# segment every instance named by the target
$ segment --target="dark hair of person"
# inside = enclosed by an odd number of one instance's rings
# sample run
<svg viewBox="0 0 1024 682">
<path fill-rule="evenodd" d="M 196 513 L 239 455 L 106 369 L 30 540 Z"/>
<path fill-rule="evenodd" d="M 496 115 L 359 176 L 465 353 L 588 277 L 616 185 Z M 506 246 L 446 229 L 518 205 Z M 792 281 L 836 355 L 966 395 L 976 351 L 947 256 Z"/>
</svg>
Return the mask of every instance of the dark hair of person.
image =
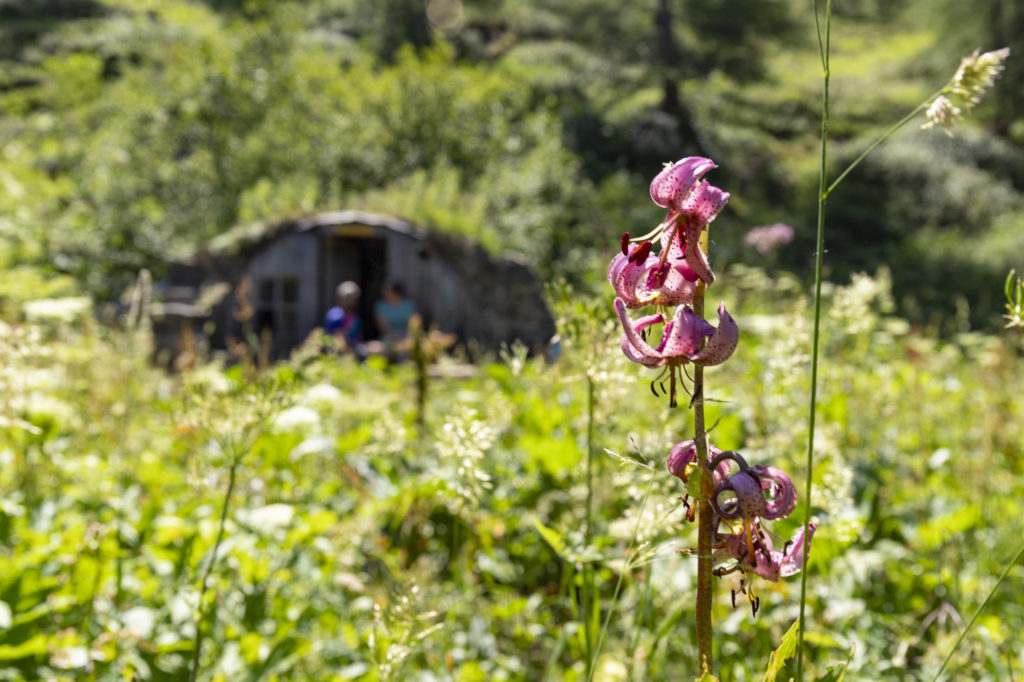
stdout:
<svg viewBox="0 0 1024 682">
<path fill-rule="evenodd" d="M 391 290 L 401 298 L 405 298 L 406 294 L 405 286 L 400 280 L 394 279 L 390 279 L 385 284 L 385 289 Z"/>
</svg>

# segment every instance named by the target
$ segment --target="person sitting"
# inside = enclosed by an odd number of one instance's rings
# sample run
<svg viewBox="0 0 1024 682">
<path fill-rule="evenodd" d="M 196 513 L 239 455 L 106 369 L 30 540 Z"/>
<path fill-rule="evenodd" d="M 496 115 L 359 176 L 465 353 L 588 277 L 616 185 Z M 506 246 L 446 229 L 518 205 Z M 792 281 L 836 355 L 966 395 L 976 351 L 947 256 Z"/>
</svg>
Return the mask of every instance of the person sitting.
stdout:
<svg viewBox="0 0 1024 682">
<path fill-rule="evenodd" d="M 410 319 L 418 313 L 415 303 L 406 297 L 404 285 L 396 280 L 390 280 L 382 287 L 382 299 L 375 304 L 375 319 L 381 336 L 381 340 L 387 349 L 389 355 L 400 356 L 404 354 L 406 342 L 408 338 Z"/>
<path fill-rule="evenodd" d="M 362 342 L 362 324 L 357 312 L 361 291 L 359 285 L 352 281 L 345 281 L 336 288 L 336 305 L 327 312 L 324 321 L 324 330 L 335 339 L 335 347 L 342 352 L 353 352 L 359 355 Z"/>
</svg>

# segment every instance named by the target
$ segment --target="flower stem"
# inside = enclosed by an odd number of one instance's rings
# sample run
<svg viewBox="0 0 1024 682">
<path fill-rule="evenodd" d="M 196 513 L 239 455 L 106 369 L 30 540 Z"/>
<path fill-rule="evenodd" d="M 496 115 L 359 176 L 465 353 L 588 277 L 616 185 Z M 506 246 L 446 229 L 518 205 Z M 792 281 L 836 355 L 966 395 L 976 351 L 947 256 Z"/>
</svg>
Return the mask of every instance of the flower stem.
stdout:
<svg viewBox="0 0 1024 682">
<path fill-rule="evenodd" d="M 701 672 L 710 672 L 713 666 L 711 610 L 713 597 L 712 574 L 712 543 L 713 525 L 712 512 L 709 501 L 714 491 L 713 481 L 709 466 L 709 456 L 705 428 L 703 367 L 698 365 L 694 369 L 693 405 L 694 409 L 694 440 L 701 468 L 701 496 L 698 502 L 698 570 L 695 614 L 699 661 Z M 704 311 L 705 284 L 699 281 L 693 302 L 694 311 L 698 318 L 703 319 Z"/>
<path fill-rule="evenodd" d="M 819 25 L 818 35 L 823 71 L 823 94 L 817 223 L 817 238 L 815 278 L 814 319 L 811 364 L 811 380 L 806 463 L 806 487 L 804 503 L 803 537 L 807 538 L 810 524 L 814 442 L 817 390 L 817 377 L 820 331 L 821 293 L 822 285 L 827 171 L 827 146 L 829 115 L 830 52 L 831 0 L 827 0 L 825 14 L 825 31 L 823 39 Z M 796 681 L 803 682 L 803 662 L 807 577 L 810 569 L 807 564 L 810 542 L 803 542 L 803 569 L 801 573 L 800 611 L 796 663 Z M 814 6 L 816 25 L 818 21 L 817 2 Z"/>
</svg>

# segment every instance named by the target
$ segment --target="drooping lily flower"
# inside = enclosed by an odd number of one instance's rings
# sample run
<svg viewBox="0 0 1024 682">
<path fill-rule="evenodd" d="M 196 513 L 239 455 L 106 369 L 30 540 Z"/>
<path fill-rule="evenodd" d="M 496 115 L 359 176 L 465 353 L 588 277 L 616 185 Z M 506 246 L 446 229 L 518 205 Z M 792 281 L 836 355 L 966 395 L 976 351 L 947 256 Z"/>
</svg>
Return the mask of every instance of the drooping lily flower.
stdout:
<svg viewBox="0 0 1024 682">
<path fill-rule="evenodd" d="M 731 560 L 736 562 L 734 566 L 715 569 L 718 576 L 738 570 L 744 573 L 753 573 L 776 583 L 780 578 L 795 575 L 803 569 L 804 545 L 805 538 L 803 528 L 799 528 L 792 539 L 786 543 L 782 552 L 775 550 L 770 536 L 762 530 L 759 523 L 755 530 L 756 538 L 752 551 L 743 532 L 731 533 L 717 538 L 713 551 L 713 561 L 717 564 Z M 809 524 L 806 539 L 809 545 L 815 529 L 815 524 Z"/>
<path fill-rule="evenodd" d="M 684 259 L 692 271 L 707 284 L 714 282 L 714 275 L 710 268 L 706 255 L 699 245 L 700 233 L 718 214 L 731 195 L 701 179 L 704 174 L 717 166 L 712 160 L 701 157 L 687 157 L 675 163 L 668 164 L 653 180 L 650 187 L 651 198 L 656 204 L 669 210 L 665 219 L 648 237 L 659 238 L 662 250 L 660 259 L 672 262 L 677 259 Z"/>
<path fill-rule="evenodd" d="M 645 305 L 675 306 L 692 303 L 698 277 L 684 260 L 668 261 L 650 253 L 651 242 L 643 242 L 634 246 L 629 246 L 628 234 L 624 235 L 622 252 L 615 256 L 609 266 L 607 276 L 610 284 L 628 308 L 636 308 Z"/>
<path fill-rule="evenodd" d="M 774 552 L 770 537 L 762 530 L 761 520 L 786 518 L 794 510 L 797 500 L 796 489 L 788 475 L 778 467 L 761 465 L 748 467 L 743 459 L 734 453 L 724 453 L 711 460 L 713 466 L 728 455 L 740 465 L 740 471 L 719 482 L 710 501 L 720 520 L 724 522 L 739 522 L 730 526 L 732 531 L 719 540 L 716 556 L 720 561 L 729 558 L 736 559 L 736 566 L 719 570 L 719 575 L 736 570 L 754 572 L 771 580 L 778 580 L 780 575 L 791 575 L 799 570 L 799 565 L 794 567 L 794 558 L 788 551 Z M 802 534 L 793 541 L 803 541 Z"/>
<path fill-rule="evenodd" d="M 717 328 L 699 317 L 688 306 L 680 306 L 673 317 L 667 322 L 662 314 L 647 315 L 633 321 L 628 315 L 626 302 L 619 296 L 613 304 L 623 326 L 622 349 L 628 358 L 647 367 L 678 366 L 690 362 L 704 366 L 712 366 L 724 362 L 736 348 L 738 341 L 738 326 L 722 304 L 718 309 L 719 324 Z M 646 342 L 647 327 L 665 322 L 660 342 L 655 348 Z M 701 344 L 706 337 L 707 343 L 702 349 Z"/>
</svg>

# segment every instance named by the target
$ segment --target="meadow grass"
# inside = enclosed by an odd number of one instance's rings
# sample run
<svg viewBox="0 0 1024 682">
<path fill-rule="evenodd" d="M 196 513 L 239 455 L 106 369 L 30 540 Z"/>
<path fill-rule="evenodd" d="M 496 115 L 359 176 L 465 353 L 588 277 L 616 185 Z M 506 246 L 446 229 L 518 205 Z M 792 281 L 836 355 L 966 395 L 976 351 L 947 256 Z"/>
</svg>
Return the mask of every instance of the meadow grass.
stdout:
<svg viewBox="0 0 1024 682">
<path fill-rule="evenodd" d="M 559 307 L 566 348 L 560 362 L 483 363 L 473 379 L 435 379 L 425 435 L 414 429 L 414 372 L 308 353 L 265 370 L 259 383 L 246 383 L 242 369 L 205 362 L 186 374 L 168 374 L 150 365 L 126 333 L 107 330 L 90 321 L 16 323 L 2 335 L 4 399 L 0 574 L 0 670 L 4 679 L 177 678 L 187 675 L 194 649 L 201 576 L 210 567 L 199 678 L 360 679 L 584 679 L 587 641 L 578 616 L 582 567 L 592 569 L 592 599 L 605 616 L 593 679 L 674 679 L 696 667 L 696 648 L 684 624 L 691 622 L 695 559 L 677 550 L 696 546 L 663 460 L 685 412 L 651 408 L 650 387 L 619 358 L 616 327 L 601 301 L 564 298 Z M 840 287 L 826 283 L 816 443 L 813 512 L 820 522 L 810 559 L 806 669 L 815 678 L 831 664 L 849 659 L 851 675 L 899 680 L 937 670 L 973 609 L 984 599 L 1019 540 L 1024 408 L 1019 338 L 967 333 L 946 339 L 890 315 L 892 294 L 883 271 Z M 796 467 L 807 436 L 809 300 L 793 278 L 738 266 L 726 271 L 720 292 L 744 322 L 744 345 L 728 365 L 710 370 L 708 423 L 716 443 Z M 759 616 L 729 605 L 728 589 L 716 588 L 717 673 L 726 680 L 761 674 L 774 647 L 797 617 L 798 589 L 792 581 L 762 586 Z M 1012 569 L 947 668 L 972 679 L 1000 679 L 1023 667 L 1017 636 L 1024 626 L 1019 568 Z M 237 466 L 235 488 L 216 562 L 209 564 L 233 460 L 217 440 L 246 428 L 268 381 L 276 398 Z M 537 529 L 540 523 L 564 544 L 559 552 Z M 594 457 L 587 487 L 588 428 Z M 585 523 L 588 491 L 592 501 L 588 543 Z M 787 537 L 795 522 L 775 528 Z M 208 399 L 197 405 L 196 385 Z"/>
</svg>

